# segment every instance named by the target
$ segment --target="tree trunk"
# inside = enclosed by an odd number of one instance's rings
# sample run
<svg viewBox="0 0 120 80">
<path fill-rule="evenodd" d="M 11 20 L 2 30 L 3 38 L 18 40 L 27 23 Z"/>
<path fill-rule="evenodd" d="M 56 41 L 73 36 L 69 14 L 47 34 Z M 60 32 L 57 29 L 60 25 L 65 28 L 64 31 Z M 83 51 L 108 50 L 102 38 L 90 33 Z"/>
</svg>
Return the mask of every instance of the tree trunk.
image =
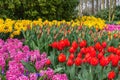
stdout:
<svg viewBox="0 0 120 80">
<path fill-rule="evenodd" d="M 98 6 L 99 8 L 98 3 L 99 3 L 98 0 L 96 0 L 96 11 L 98 11 Z"/>
<path fill-rule="evenodd" d="M 101 9 L 104 9 L 105 7 L 105 0 L 102 0 L 102 5 Z"/>
<path fill-rule="evenodd" d="M 84 15 L 82 13 L 82 5 L 83 7 L 82 2 L 83 4 L 82 0 L 80 0 L 79 7 L 79 16 L 80 16 Z"/>
<path fill-rule="evenodd" d="M 94 0 L 92 0 L 92 14 L 94 14 Z"/>
<path fill-rule="evenodd" d="M 109 1 L 110 3 L 109 10 L 109 14 L 108 19 L 109 17 L 109 23 L 111 20 L 111 0 Z"/>
<path fill-rule="evenodd" d="M 111 15 L 112 19 L 113 22 L 114 18 L 116 7 L 116 0 L 114 0 L 113 5 L 113 11 Z"/>
<path fill-rule="evenodd" d="M 111 0 L 110 0 L 109 13 L 109 22 L 111 22 L 111 18 L 113 17 L 111 17 L 113 13 L 113 9 L 114 5 L 113 2 L 115 1 Z"/>
<path fill-rule="evenodd" d="M 102 4 L 101 0 L 99 0 L 99 10 L 101 10 L 101 4 Z"/>
<path fill-rule="evenodd" d="M 87 0 L 85 0 L 85 8 L 87 9 L 88 8 L 87 4 Z"/>
<path fill-rule="evenodd" d="M 85 2 L 84 1 L 85 5 L 85 11 L 84 9 L 85 14 L 86 14 L 90 13 L 87 11 L 89 10 L 88 7 L 88 2 L 87 4 L 88 0 L 84 0 Z"/>
<path fill-rule="evenodd" d="M 107 0 L 106 4 L 108 9 L 109 9 L 109 0 Z"/>
</svg>

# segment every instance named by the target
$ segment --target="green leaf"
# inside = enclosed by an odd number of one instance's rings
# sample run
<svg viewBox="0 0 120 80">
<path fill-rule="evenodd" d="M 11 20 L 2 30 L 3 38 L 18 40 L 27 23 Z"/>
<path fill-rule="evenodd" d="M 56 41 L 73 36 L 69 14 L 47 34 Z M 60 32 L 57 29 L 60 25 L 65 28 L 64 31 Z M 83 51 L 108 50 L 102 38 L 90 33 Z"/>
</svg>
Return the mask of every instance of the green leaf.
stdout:
<svg viewBox="0 0 120 80">
<path fill-rule="evenodd" d="M 75 79 L 75 65 L 71 66 L 69 72 L 70 70 L 70 79 L 73 80 Z"/>
<path fill-rule="evenodd" d="M 34 66 L 27 62 L 24 62 L 23 60 L 21 61 L 24 66 L 28 71 L 32 73 L 36 72 L 36 70 Z"/>
<path fill-rule="evenodd" d="M 97 74 L 101 72 L 102 68 L 99 64 L 98 66 L 96 66 L 95 74 L 96 73 Z"/>
<path fill-rule="evenodd" d="M 93 76 L 94 71 L 93 70 L 93 66 L 90 66 L 88 76 L 89 74 L 89 80 L 93 80 L 93 78 L 94 74 Z"/>
<path fill-rule="evenodd" d="M 60 67 L 54 70 L 55 73 L 60 72 L 63 68 Z"/>
<path fill-rule="evenodd" d="M 83 69 L 81 74 L 82 74 L 83 79 L 86 80 L 88 79 L 86 78 L 90 77 L 88 75 L 88 71 L 85 69 Z"/>
<path fill-rule="evenodd" d="M 55 59 L 56 55 L 55 57 L 55 52 L 54 49 L 51 53 L 50 51 L 50 59 L 53 65 L 54 68 L 55 66 Z"/>
<path fill-rule="evenodd" d="M 114 39 L 113 37 L 111 45 L 115 47 L 118 47 L 119 43 L 118 45 L 119 41 L 118 39 Z"/>
<path fill-rule="evenodd" d="M 84 80 L 81 74 L 79 72 L 78 76 L 79 80 Z"/>
<path fill-rule="evenodd" d="M 6 77 L 4 76 L 3 75 L 1 80 L 6 80 Z"/>
<path fill-rule="evenodd" d="M 15 5 L 13 3 L 9 3 L 8 8 L 10 9 L 14 9 Z"/>
<path fill-rule="evenodd" d="M 120 78 L 120 74 L 118 74 L 118 79 L 116 80 L 119 80 Z"/>
<path fill-rule="evenodd" d="M 39 50 L 39 46 L 38 48 L 33 40 L 32 42 L 31 40 L 32 48 L 35 49 Z"/>
</svg>

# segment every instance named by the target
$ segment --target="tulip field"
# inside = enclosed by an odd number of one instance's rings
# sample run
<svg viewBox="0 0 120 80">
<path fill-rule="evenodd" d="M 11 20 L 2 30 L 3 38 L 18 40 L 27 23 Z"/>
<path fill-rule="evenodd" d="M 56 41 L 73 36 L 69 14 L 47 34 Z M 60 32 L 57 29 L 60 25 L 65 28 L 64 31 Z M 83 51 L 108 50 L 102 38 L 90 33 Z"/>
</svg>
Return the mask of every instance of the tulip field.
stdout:
<svg viewBox="0 0 120 80">
<path fill-rule="evenodd" d="M 120 80 L 120 21 L 118 21 L 114 23 L 109 24 L 104 20 L 103 19 L 91 16 L 84 16 L 78 18 L 74 20 L 68 21 L 63 20 L 59 21 L 55 20 L 50 21 L 46 20 L 43 21 L 41 18 L 37 20 L 19 20 L 5 19 L 7 20 L 0 19 L 0 80 Z"/>
</svg>

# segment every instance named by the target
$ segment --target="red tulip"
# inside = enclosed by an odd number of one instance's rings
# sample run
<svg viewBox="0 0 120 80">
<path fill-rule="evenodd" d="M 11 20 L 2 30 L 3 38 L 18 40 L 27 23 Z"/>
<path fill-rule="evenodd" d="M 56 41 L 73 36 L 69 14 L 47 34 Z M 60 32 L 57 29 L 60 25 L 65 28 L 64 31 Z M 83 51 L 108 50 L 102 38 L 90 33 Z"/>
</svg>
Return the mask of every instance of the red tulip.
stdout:
<svg viewBox="0 0 120 80">
<path fill-rule="evenodd" d="M 81 48 L 80 52 L 85 54 L 86 52 L 86 48 Z"/>
<path fill-rule="evenodd" d="M 59 50 L 63 50 L 64 47 L 63 44 L 62 45 L 59 41 L 57 48 Z"/>
<path fill-rule="evenodd" d="M 119 35 L 115 34 L 113 36 L 114 38 L 118 38 L 116 37 Z"/>
<path fill-rule="evenodd" d="M 108 74 L 108 79 L 111 80 L 115 78 L 116 74 L 114 71 L 110 71 Z"/>
<path fill-rule="evenodd" d="M 92 57 L 89 57 L 86 59 L 89 64 L 90 64 L 91 60 Z"/>
<path fill-rule="evenodd" d="M 114 48 L 113 51 L 113 53 L 117 54 L 118 49 L 116 48 Z"/>
<path fill-rule="evenodd" d="M 114 52 L 114 47 L 108 47 L 108 52 Z"/>
<path fill-rule="evenodd" d="M 107 44 L 106 42 L 102 42 L 102 47 L 105 48 L 106 48 Z"/>
<path fill-rule="evenodd" d="M 49 45 L 53 48 L 57 48 L 58 44 L 58 42 L 53 42 L 53 43 Z"/>
<path fill-rule="evenodd" d="M 99 42 L 98 41 L 95 45 L 95 49 L 99 51 L 102 51 L 103 48 Z"/>
<path fill-rule="evenodd" d="M 78 45 L 76 41 L 73 41 L 72 43 L 72 47 L 75 49 L 79 48 L 78 47 Z"/>
<path fill-rule="evenodd" d="M 70 53 L 75 53 L 75 50 L 72 46 L 69 50 Z"/>
<path fill-rule="evenodd" d="M 119 58 L 116 54 L 112 59 L 112 66 L 116 67 L 117 65 L 118 67 L 119 59 Z"/>
<path fill-rule="evenodd" d="M 68 59 L 67 64 L 68 66 L 72 66 L 73 64 L 73 60 L 72 59 Z"/>
<path fill-rule="evenodd" d="M 85 48 L 85 53 L 89 53 L 91 51 L 89 47 Z"/>
<path fill-rule="evenodd" d="M 46 62 L 46 65 L 50 65 L 51 64 L 51 60 L 49 58 Z"/>
<path fill-rule="evenodd" d="M 92 46 L 90 46 L 89 49 L 91 51 L 95 51 L 94 47 Z"/>
<path fill-rule="evenodd" d="M 79 25 L 78 30 L 81 30 L 82 28 L 82 26 L 80 26 Z"/>
<path fill-rule="evenodd" d="M 78 53 L 77 56 L 77 57 L 81 58 L 82 57 L 82 53 Z"/>
<path fill-rule="evenodd" d="M 81 58 L 77 57 L 75 60 L 75 64 L 76 66 L 80 66 L 82 63 L 82 62 Z"/>
<path fill-rule="evenodd" d="M 86 40 L 84 40 L 80 42 L 80 48 L 82 48 L 86 46 L 87 44 Z"/>
<path fill-rule="evenodd" d="M 91 58 L 90 63 L 92 66 L 97 66 L 99 61 L 98 60 L 96 57 L 92 57 L 94 58 Z"/>
<path fill-rule="evenodd" d="M 88 52 L 85 56 L 86 59 L 90 57 L 90 54 Z"/>
<path fill-rule="evenodd" d="M 60 40 L 59 43 L 63 48 L 66 46 L 64 40 Z"/>
<path fill-rule="evenodd" d="M 100 65 L 103 67 L 108 65 L 109 63 L 108 58 L 104 57 L 103 56 L 100 60 Z"/>
<path fill-rule="evenodd" d="M 113 53 L 108 56 L 108 60 L 111 61 L 114 57 L 115 55 Z"/>
<path fill-rule="evenodd" d="M 70 46 L 70 43 L 68 39 L 64 39 L 64 42 L 66 47 Z"/>
<path fill-rule="evenodd" d="M 83 58 L 82 61 L 82 63 L 86 63 L 87 62 L 86 58 Z"/>
<path fill-rule="evenodd" d="M 95 49 L 99 50 L 101 47 L 101 45 L 98 41 L 95 45 Z"/>
<path fill-rule="evenodd" d="M 97 56 L 96 55 L 96 51 L 92 51 L 91 53 L 90 51 L 90 56 L 93 57 Z"/>
<path fill-rule="evenodd" d="M 60 53 L 58 57 L 58 61 L 62 63 L 66 61 L 66 55 L 62 53 Z"/>
<path fill-rule="evenodd" d="M 90 63 L 90 61 L 91 57 L 89 53 L 88 52 L 85 56 L 86 61 L 89 63 Z"/>
<path fill-rule="evenodd" d="M 74 59 L 74 54 L 72 52 L 69 57 L 70 59 Z"/>
<path fill-rule="evenodd" d="M 118 50 L 117 49 L 116 54 L 120 56 L 120 50 Z"/>
<path fill-rule="evenodd" d="M 97 55 L 98 59 L 100 59 L 104 56 L 102 52 L 101 52 Z"/>
</svg>

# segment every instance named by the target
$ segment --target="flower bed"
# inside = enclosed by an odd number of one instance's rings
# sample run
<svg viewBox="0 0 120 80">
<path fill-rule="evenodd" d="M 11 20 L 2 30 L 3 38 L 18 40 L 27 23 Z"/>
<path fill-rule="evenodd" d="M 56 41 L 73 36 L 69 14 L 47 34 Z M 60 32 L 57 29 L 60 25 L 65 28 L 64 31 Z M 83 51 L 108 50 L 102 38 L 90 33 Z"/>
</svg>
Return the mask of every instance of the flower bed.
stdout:
<svg viewBox="0 0 120 80">
<path fill-rule="evenodd" d="M 51 63 L 47 57 L 46 53 L 41 53 L 37 50 L 30 50 L 28 46 L 25 45 L 24 47 L 23 43 L 20 40 L 16 39 L 8 39 L 5 41 L 4 41 L 0 39 L 0 76 L 1 80 L 39 80 L 37 79 L 42 80 L 48 79 L 51 80 L 61 79 L 64 80 L 68 80 L 66 74 L 56 74 L 53 69 L 49 68 L 49 66 Z"/>
<path fill-rule="evenodd" d="M 46 51 L 52 63 L 51 62 L 51 67 L 56 71 L 62 73 L 66 73 L 69 79 L 70 80 L 85 80 L 83 79 L 90 80 L 103 80 L 101 79 L 107 80 L 108 78 L 108 74 L 112 72 L 115 73 L 115 77 L 113 77 L 111 78 L 119 79 L 119 54 L 118 56 L 120 49 L 120 39 L 119 32 L 108 32 L 105 30 L 98 30 L 94 28 L 80 27 L 64 27 L 60 26 L 62 27 L 53 27 L 49 28 L 47 27 L 41 28 L 37 27 L 27 31 L 23 33 L 26 40 L 25 39 L 25 44 L 29 45 L 31 49 L 38 49 L 41 51 Z M 113 64 L 114 64 L 114 60 L 116 61 L 115 64 L 118 65 L 114 67 Z M 111 59 L 107 59 L 111 56 L 114 57 Z M 115 52 L 113 51 L 116 50 Z M 96 76 L 99 75 L 101 76 Z"/>
<path fill-rule="evenodd" d="M 92 17 L 88 16 L 83 16 L 82 18 L 78 19 L 77 18 L 74 22 L 73 20 L 69 21 L 61 20 L 63 21 L 52 20 L 54 21 L 47 21 L 49 20 L 42 21 L 42 19 L 34 20 L 33 21 L 27 20 L 16 20 L 6 19 L 5 21 L 2 19 L 0 19 L 0 30 L 1 36 L 2 38 L 4 33 L 6 35 L 7 33 L 8 37 L 11 37 L 12 38 L 19 35 L 20 35 L 20 34 L 22 30 L 25 31 L 28 29 L 32 29 L 31 28 L 36 26 L 43 27 L 51 27 L 55 26 L 58 27 L 62 26 L 73 27 L 85 25 L 85 26 L 90 28 L 93 27 L 100 29 L 103 29 L 105 26 L 105 21 L 99 18 Z"/>
<path fill-rule="evenodd" d="M 93 45 L 88 46 L 88 44 L 86 40 L 83 40 L 79 42 L 75 41 L 72 42 L 71 45 L 68 39 L 64 39 L 57 42 L 54 42 L 50 45 L 52 48 L 57 50 L 54 55 L 53 55 L 53 53 L 50 54 L 54 56 L 58 58 L 54 58 L 55 62 L 57 59 L 57 62 L 53 64 L 55 65 L 53 66 L 60 65 L 62 66 L 60 67 L 56 67 L 62 70 L 68 75 L 70 80 L 76 79 L 79 80 L 84 80 L 82 79 L 91 80 L 105 80 L 109 79 L 109 80 L 113 79 L 118 80 L 120 77 L 120 67 L 119 63 L 120 59 L 120 48 L 117 48 L 112 46 L 108 46 L 106 42 L 105 41 L 101 43 L 99 42 L 97 42 Z M 51 60 L 53 58 L 52 56 Z M 72 71 L 69 71 L 70 70 Z"/>
<path fill-rule="evenodd" d="M 107 80 L 107 79 L 111 80 L 116 79 L 114 80 L 119 80 L 120 78 L 120 38 L 119 25 L 105 24 L 105 21 L 98 18 L 87 16 L 83 16 L 83 17 L 68 22 L 63 20 L 64 21 L 55 21 L 57 20 L 49 21 L 48 20 L 42 21 L 42 19 L 32 21 L 28 20 L 12 20 L 8 19 L 4 21 L 5 20 L 0 20 L 0 37 L 3 39 L 0 39 L 0 72 L 0 78 L 3 80 Z M 17 38 L 21 37 L 20 39 L 24 39 L 22 43 L 19 39 L 7 39 L 9 36 L 10 38 L 17 37 Z M 4 39 L 5 41 L 1 40 Z"/>
</svg>

